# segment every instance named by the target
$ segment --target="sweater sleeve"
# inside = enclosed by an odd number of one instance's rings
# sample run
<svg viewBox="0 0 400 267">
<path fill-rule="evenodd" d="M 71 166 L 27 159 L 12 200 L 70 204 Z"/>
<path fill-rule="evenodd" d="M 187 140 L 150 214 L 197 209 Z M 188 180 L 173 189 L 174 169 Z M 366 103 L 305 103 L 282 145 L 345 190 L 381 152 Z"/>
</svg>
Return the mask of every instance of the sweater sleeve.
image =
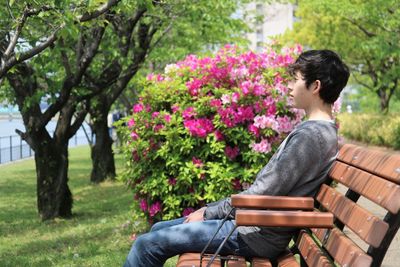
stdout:
<svg viewBox="0 0 400 267">
<path fill-rule="evenodd" d="M 285 145 L 276 153 L 278 153 L 258 174 L 253 184 L 246 190 L 240 194 L 264 195 L 270 195 L 283 196 L 287 195 L 302 177 L 312 178 L 318 175 L 320 169 L 321 151 L 318 134 L 309 129 L 300 129 L 288 137 Z M 231 205 L 230 198 L 226 198 L 207 207 L 204 218 L 207 219 L 222 219 L 230 211 Z"/>
</svg>

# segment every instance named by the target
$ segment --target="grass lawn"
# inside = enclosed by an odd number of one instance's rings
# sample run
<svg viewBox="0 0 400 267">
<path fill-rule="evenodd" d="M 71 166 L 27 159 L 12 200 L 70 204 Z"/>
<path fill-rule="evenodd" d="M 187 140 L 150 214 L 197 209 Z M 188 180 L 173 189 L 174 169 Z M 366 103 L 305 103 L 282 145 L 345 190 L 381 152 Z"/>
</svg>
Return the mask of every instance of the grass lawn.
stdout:
<svg viewBox="0 0 400 267">
<path fill-rule="evenodd" d="M 130 235 L 134 232 L 142 232 L 146 226 L 143 222 L 131 221 L 132 212 L 130 207 L 133 200 L 132 195 L 123 184 L 116 182 L 105 182 L 99 185 L 90 184 L 89 179 L 91 164 L 89 146 L 70 149 L 69 185 L 74 197 L 73 218 L 69 219 L 58 219 L 45 223 L 41 222 L 37 213 L 36 200 L 36 177 L 34 161 L 30 159 L 6 165 L 0 167 L 0 266 L 122 266 L 131 245 Z M 175 266 L 176 257 L 167 262 L 166 266 Z M 122 165 L 122 160 L 117 154 L 117 171 Z"/>
</svg>

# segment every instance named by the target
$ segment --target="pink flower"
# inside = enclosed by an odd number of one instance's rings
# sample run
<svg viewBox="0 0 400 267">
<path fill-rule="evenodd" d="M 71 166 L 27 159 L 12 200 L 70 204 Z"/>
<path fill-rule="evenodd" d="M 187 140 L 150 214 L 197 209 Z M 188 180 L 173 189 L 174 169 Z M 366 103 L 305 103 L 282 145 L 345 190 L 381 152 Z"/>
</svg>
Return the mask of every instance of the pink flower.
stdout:
<svg viewBox="0 0 400 267">
<path fill-rule="evenodd" d="M 230 103 L 231 102 L 231 98 L 230 95 L 226 94 L 224 94 L 224 96 L 223 94 L 221 98 L 222 104 L 223 104 L 225 105 Z"/>
<path fill-rule="evenodd" d="M 137 113 L 142 111 L 144 108 L 145 107 L 141 104 L 135 104 L 133 107 L 133 113 Z"/>
<path fill-rule="evenodd" d="M 202 160 L 195 157 L 192 157 L 192 163 L 198 168 L 199 168 L 203 166 L 203 162 L 201 161 Z"/>
<path fill-rule="evenodd" d="M 277 117 L 276 120 L 276 124 L 274 130 L 278 132 L 279 133 L 288 133 L 292 131 L 294 126 L 289 117 L 285 116 L 281 117 Z"/>
<path fill-rule="evenodd" d="M 133 151 L 132 152 L 132 159 L 136 162 L 138 162 L 140 159 L 138 152 L 135 150 Z"/>
<path fill-rule="evenodd" d="M 191 96 L 197 96 L 200 88 L 202 85 L 202 81 L 196 78 L 186 83 L 186 87 L 187 87 Z"/>
<path fill-rule="evenodd" d="M 144 212 L 146 212 L 148 209 L 148 205 L 146 199 L 141 199 L 140 202 L 140 209 Z"/>
<path fill-rule="evenodd" d="M 132 131 L 130 135 L 132 139 L 132 140 L 136 140 L 140 137 L 139 136 L 136 132 Z"/>
<path fill-rule="evenodd" d="M 211 120 L 204 118 L 199 118 L 201 119 L 197 119 L 185 120 L 184 123 L 185 128 L 188 129 L 189 133 L 193 136 L 203 138 L 207 136 L 210 133 L 214 131 L 214 126 Z"/>
<path fill-rule="evenodd" d="M 177 113 L 175 112 L 179 111 L 179 106 L 175 104 L 175 105 L 172 106 L 171 109 L 173 113 Z"/>
<path fill-rule="evenodd" d="M 158 118 L 159 112 L 153 112 L 151 117 L 153 118 L 151 119 L 155 119 L 157 116 Z"/>
<path fill-rule="evenodd" d="M 162 207 L 160 202 L 158 201 L 157 201 L 151 205 L 149 209 L 149 213 L 150 217 L 154 217 L 158 212 L 160 212 Z"/>
<path fill-rule="evenodd" d="M 171 185 L 176 185 L 176 178 L 171 177 L 171 178 L 168 179 L 168 183 Z"/>
<path fill-rule="evenodd" d="M 164 119 L 168 124 L 171 120 L 171 115 L 167 114 L 164 115 Z"/>
<path fill-rule="evenodd" d="M 164 126 L 163 124 L 158 124 L 154 126 L 154 132 L 158 132 L 165 127 Z"/>
<path fill-rule="evenodd" d="M 342 100 L 340 96 L 334 103 L 332 108 L 332 112 L 335 113 L 340 113 L 341 108 L 342 104 Z"/>
<path fill-rule="evenodd" d="M 187 108 L 183 111 L 182 115 L 184 119 L 188 119 L 193 117 L 197 115 L 196 112 L 195 112 L 193 107 L 189 107 Z"/>
<path fill-rule="evenodd" d="M 268 153 L 270 152 L 272 148 L 271 145 L 268 140 L 264 139 L 261 139 L 263 140 L 259 143 L 254 143 L 249 146 L 256 152 L 263 153 Z"/>
<path fill-rule="evenodd" d="M 187 216 L 194 212 L 195 210 L 193 208 L 189 207 L 190 208 L 185 208 L 182 213 L 182 216 L 186 217 Z"/>
<path fill-rule="evenodd" d="M 248 131 L 254 135 L 254 136 L 259 137 L 260 133 L 259 127 L 258 129 L 254 124 L 250 124 L 248 127 Z"/>
<path fill-rule="evenodd" d="M 260 129 L 271 128 L 276 128 L 276 124 L 277 124 L 276 120 L 272 117 L 268 117 L 264 115 L 260 116 L 258 114 L 255 118 L 254 116 L 254 126 L 260 128 Z"/>
<path fill-rule="evenodd" d="M 217 141 L 222 141 L 224 140 L 224 136 L 221 131 L 217 130 L 214 132 L 214 136 L 215 135 Z"/>
<path fill-rule="evenodd" d="M 130 127 L 130 128 L 134 126 L 135 125 L 135 121 L 132 117 L 128 122 L 128 127 Z"/>
<path fill-rule="evenodd" d="M 240 181 L 238 178 L 234 178 L 236 179 L 232 180 L 232 185 L 235 190 L 240 190 L 242 189 Z"/>
<path fill-rule="evenodd" d="M 210 106 L 213 107 L 218 108 L 222 106 L 222 101 L 218 99 L 212 99 L 210 102 Z"/>
<path fill-rule="evenodd" d="M 226 146 L 225 149 L 225 155 L 231 160 L 235 159 L 238 155 L 240 150 L 239 149 L 237 146 L 233 147 L 233 148 L 229 146 Z"/>
</svg>

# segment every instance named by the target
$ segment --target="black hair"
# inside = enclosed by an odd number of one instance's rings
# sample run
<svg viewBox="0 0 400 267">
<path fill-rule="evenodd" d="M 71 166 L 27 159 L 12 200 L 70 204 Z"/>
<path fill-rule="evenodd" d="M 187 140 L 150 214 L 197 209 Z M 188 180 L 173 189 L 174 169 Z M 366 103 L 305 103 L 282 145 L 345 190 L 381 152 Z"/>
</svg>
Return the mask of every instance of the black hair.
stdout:
<svg viewBox="0 0 400 267">
<path fill-rule="evenodd" d="M 288 67 L 288 71 L 291 76 L 295 76 L 298 71 L 302 75 L 306 83 L 307 89 L 314 81 L 319 80 L 321 83 L 321 87 L 319 94 L 323 101 L 329 104 L 333 104 L 338 98 L 341 92 L 346 85 L 350 75 L 350 72 L 348 67 L 341 59 L 338 54 L 330 50 L 310 50 L 301 53 L 295 62 Z"/>
</svg>

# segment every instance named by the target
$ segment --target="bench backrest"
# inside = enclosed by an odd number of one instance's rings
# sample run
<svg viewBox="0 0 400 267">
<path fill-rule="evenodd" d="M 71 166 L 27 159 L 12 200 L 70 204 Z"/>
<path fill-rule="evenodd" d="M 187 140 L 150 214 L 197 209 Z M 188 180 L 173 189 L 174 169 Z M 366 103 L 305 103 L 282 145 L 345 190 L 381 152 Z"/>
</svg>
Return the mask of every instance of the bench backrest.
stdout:
<svg viewBox="0 0 400 267">
<path fill-rule="evenodd" d="M 391 242 L 395 236 L 400 224 L 400 154 L 379 151 L 348 144 L 341 147 L 338 157 L 329 175 L 332 180 L 346 187 L 347 191 L 344 195 L 331 186 L 323 185 L 316 197 L 321 210 L 330 211 L 335 215 L 335 229 L 311 229 L 322 244 L 328 256 L 318 250 L 313 251 L 313 247 L 309 245 L 312 240 L 306 240 L 312 237 L 302 234 L 298 242 L 299 249 L 311 255 L 314 262 L 317 266 L 331 265 L 331 259 L 343 266 L 380 266 L 382 261 Z M 369 209 L 361 205 L 359 200 L 364 198 L 380 206 L 385 216 L 378 215 L 370 208 L 372 204 L 368 204 Z M 344 229 L 347 234 L 342 233 Z"/>
</svg>

